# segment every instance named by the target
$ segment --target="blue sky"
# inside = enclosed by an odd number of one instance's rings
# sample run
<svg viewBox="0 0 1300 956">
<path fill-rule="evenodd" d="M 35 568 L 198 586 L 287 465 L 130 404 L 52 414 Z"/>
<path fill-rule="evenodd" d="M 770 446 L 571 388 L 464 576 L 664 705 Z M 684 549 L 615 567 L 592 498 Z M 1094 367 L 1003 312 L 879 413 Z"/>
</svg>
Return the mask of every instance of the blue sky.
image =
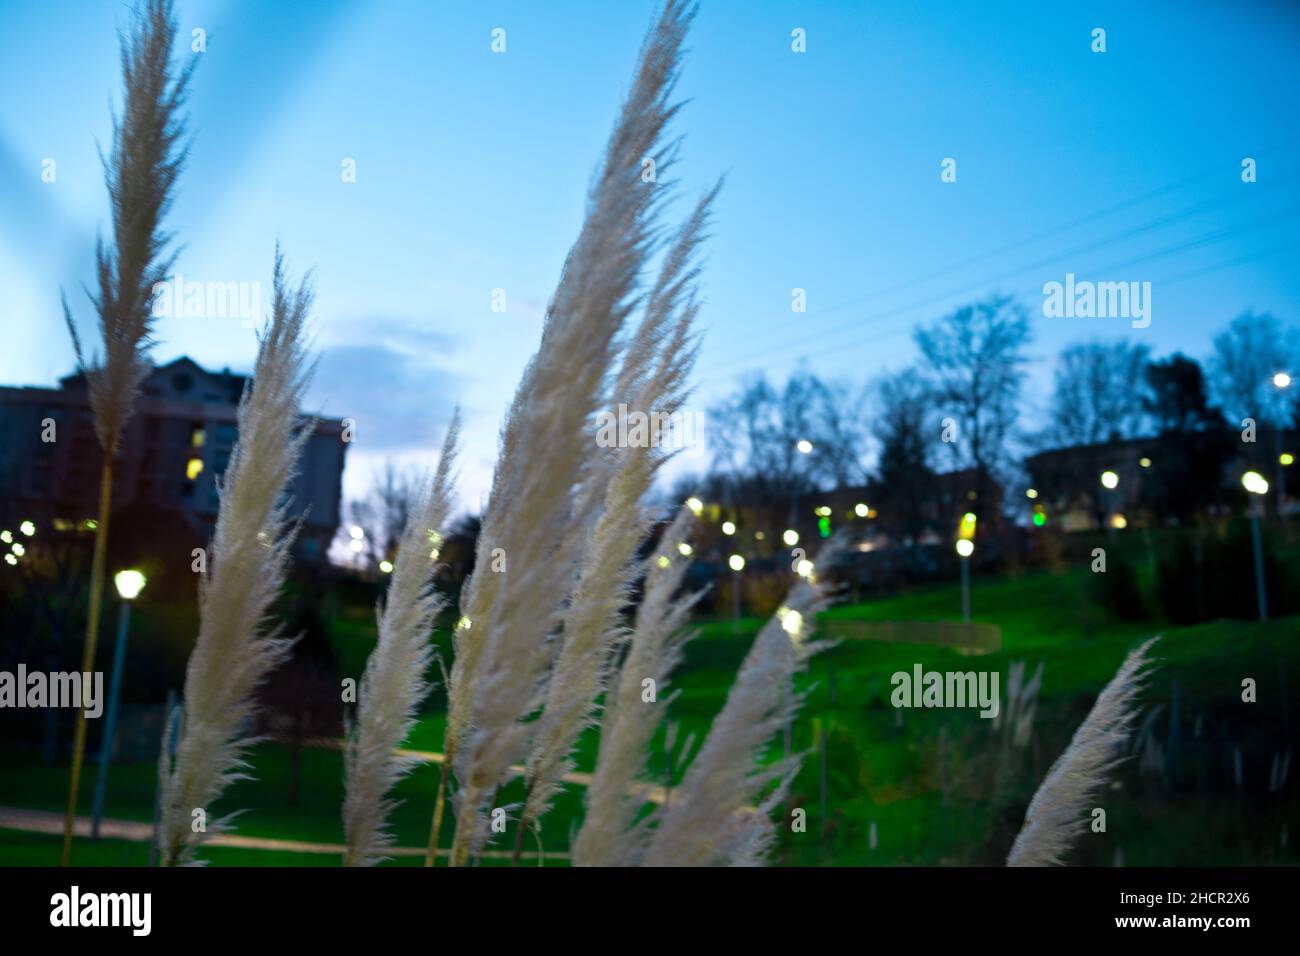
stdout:
<svg viewBox="0 0 1300 956">
<path fill-rule="evenodd" d="M 1078 338 L 1131 336 L 1161 353 L 1177 349 L 1204 357 L 1213 333 L 1246 308 L 1300 322 L 1300 156 L 1293 92 L 1300 87 L 1300 12 L 1285 3 L 808 3 L 706 0 L 693 28 L 680 94 L 689 101 L 675 129 L 686 136 L 679 174 L 684 201 L 726 173 L 704 280 L 703 345 L 692 404 L 704 408 L 752 369 L 780 378 L 799 365 L 854 382 L 913 360 L 912 326 L 994 290 L 1020 295 L 1034 319 L 1036 366 L 1025 411 L 1032 425 L 1059 347 Z M 524 363 L 537 344 L 543 309 L 580 222 L 585 192 L 655 5 L 649 0 L 490 3 L 419 0 L 178 0 L 181 35 L 207 30 L 190 100 L 194 147 L 169 224 L 185 247 L 177 265 L 187 279 L 268 282 L 277 237 L 296 269 L 315 269 L 320 364 L 311 402 L 323 414 L 360 420 L 346 485 L 356 494 L 384 456 L 429 463 L 453 403 L 465 407 L 467 436 L 461 504 L 474 508 L 487 490 L 499 422 Z M 0 31 L 0 285 L 6 290 L 0 383 L 50 384 L 73 364 L 57 301 L 65 287 L 87 332 L 93 317 L 79 287 L 91 277 L 94 236 L 108 221 L 96 141 L 107 143 L 119 85 L 116 35 L 128 6 L 111 0 L 5 0 Z M 1045 319 L 1041 286 L 1070 272 L 1084 279 L 1151 281 L 1153 324 L 1138 331 L 1119 319 Z M 238 320 L 166 318 L 159 323 L 159 360 L 187 353 L 206 366 L 248 369 L 256 342 Z M 1240 161 L 1255 158 L 1259 182 L 1241 183 Z M 790 312 L 793 287 L 807 290 L 807 313 Z M 506 53 L 490 52 L 492 28 L 506 29 Z M 1092 28 L 1106 29 L 1106 53 L 1090 52 Z M 507 312 L 490 311 L 492 289 L 506 289 Z M 957 160 L 957 182 L 940 182 L 940 163 Z M 790 51 L 793 28 L 806 30 L 807 53 Z M 40 181 L 44 158 L 57 160 L 57 182 Z M 341 182 L 343 159 L 356 160 L 357 182 Z"/>
</svg>

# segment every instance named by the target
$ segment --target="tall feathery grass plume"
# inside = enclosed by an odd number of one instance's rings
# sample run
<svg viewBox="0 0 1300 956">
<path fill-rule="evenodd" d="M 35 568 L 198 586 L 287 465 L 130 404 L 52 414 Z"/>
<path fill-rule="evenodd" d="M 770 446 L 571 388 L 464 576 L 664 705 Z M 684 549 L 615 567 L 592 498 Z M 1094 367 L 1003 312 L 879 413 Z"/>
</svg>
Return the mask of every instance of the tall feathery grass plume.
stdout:
<svg viewBox="0 0 1300 956">
<path fill-rule="evenodd" d="M 664 193 L 659 183 L 642 179 L 643 159 L 653 159 L 660 177 L 672 161 L 673 147 L 661 138 L 677 107 L 670 102 L 691 10 L 676 0 L 666 3 L 642 50 L 636 75 L 591 188 L 583 227 L 565 262 L 554 297 L 548 307 L 539 350 L 526 369 L 503 426 L 500 456 L 478 544 L 476 570 L 463 591 L 451 682 L 445 749 L 459 783 L 451 864 L 462 865 L 481 832 L 484 805 L 514 763 L 527 757 L 533 727 L 527 718 L 540 707 L 564 605 L 576 578 L 582 525 L 574 520 L 574 497 L 594 443 L 592 423 L 617 349 L 617 336 L 636 305 L 635 293 L 656 236 L 656 217 Z"/>
<path fill-rule="evenodd" d="M 584 818 L 571 850 L 575 866 L 619 866 L 636 864 L 644 849 L 644 833 L 631 826 L 643 802 L 637 781 L 646 764 L 647 749 L 672 699 L 667 692 L 671 674 L 680 661 L 683 646 L 693 636 L 687 628 L 690 612 L 704 592 L 678 596 L 690 562 L 680 554 L 695 516 L 684 507 L 665 531 L 654 554 L 646 562 L 644 591 L 627 644 L 626 656 L 607 696 L 602 718 L 596 766 L 586 793 Z M 648 703 L 643 696 L 646 680 L 654 680 L 655 700 Z"/>
<path fill-rule="evenodd" d="M 254 695 L 260 683 L 285 656 L 293 642 L 268 620 L 268 610 L 284 585 L 296 528 L 289 526 L 283 494 L 295 475 L 300 452 L 313 431 L 311 421 L 299 421 L 299 409 L 310 374 L 306 359 L 306 323 L 313 297 L 307 279 L 292 289 L 277 248 L 271 321 L 261 334 L 253 376 L 240 401 L 237 416 L 238 441 L 219 487 L 219 509 L 205 573 L 199 581 L 199 633 L 186 670 L 182 722 L 163 804 L 161 845 L 163 865 L 192 862 L 194 849 L 211 834 L 228 828 L 227 818 L 211 821 L 211 808 L 229 783 L 247 777 L 245 725 L 254 712 Z M 191 825 L 200 810 L 207 827 L 198 833 Z"/>
<path fill-rule="evenodd" d="M 1136 700 L 1146 683 L 1151 663 L 1147 653 L 1158 637 L 1149 639 L 1130 652 L 1112 679 L 1100 693 L 1091 711 L 1074 735 L 1069 746 L 1051 767 L 1028 806 L 1024 822 L 1007 859 L 1007 866 L 1037 866 L 1060 865 L 1077 837 L 1085 830 L 1090 804 L 1107 782 L 1111 772 L 1120 761 L 1137 713 Z"/>
<path fill-rule="evenodd" d="M 526 800 L 516 837 L 515 858 L 520 854 L 524 829 L 544 816 L 566 773 L 574 768 L 573 751 L 582 732 L 597 723 L 596 705 L 608 682 L 612 653 L 623 632 L 618 620 L 639 570 L 635 557 L 647 534 L 649 522 L 641 504 L 659 469 L 670 457 L 667 428 L 685 400 L 686 380 L 697 352 L 690 327 L 697 313 L 695 254 L 703 238 L 716 188 L 704 196 L 678 232 L 667 253 L 658 278 L 646 301 L 645 314 L 626 352 L 610 403 L 617 411 L 607 411 L 601 430 L 614 433 L 619 421 L 640 415 L 648 427 L 642 441 L 618 448 L 613 434 L 596 435 L 596 444 L 610 456 L 599 460 L 582 494 L 603 495 L 599 515 L 585 544 L 577 585 L 564 613 L 559 653 L 550 672 L 544 708 L 538 721 L 526 773 Z"/>
<path fill-rule="evenodd" d="M 134 13 L 129 31 L 119 38 L 124 94 L 121 116 L 114 116 L 112 145 L 107 156 L 101 154 L 114 224 L 111 246 L 98 239 L 96 247 L 97 291 L 89 294 L 98 316 L 103 351 L 87 362 L 69 306 L 63 301 L 64 316 L 86 384 L 97 436 L 103 453 L 82 670 L 93 671 L 103 597 L 113 480 L 113 465 L 122 431 L 132 413 L 141 382 L 149 368 L 148 352 L 152 343 L 151 300 L 155 284 L 165 279 L 175 260 L 167 251 L 171 237 L 161 228 L 186 158 L 184 105 L 194 60 L 177 69 L 170 54 L 177 30 L 171 0 L 149 0 Z M 77 713 L 61 863 L 68 866 L 86 732 L 84 712 Z"/>
<path fill-rule="evenodd" d="M 809 641 L 815 614 L 829 601 L 830 591 L 813 576 L 797 584 L 776 614 L 766 623 L 753 643 L 723 706 L 671 802 L 651 815 L 645 850 L 638 863 L 649 866 L 761 865 L 775 837 L 770 812 L 783 798 L 801 763 L 800 754 L 765 764 L 761 760 L 770 740 L 793 718 L 802 701 L 794 689 L 794 677 L 826 643 Z M 832 562 L 840 545 L 833 539 L 824 546 L 818 560 L 823 566 Z"/>
<path fill-rule="evenodd" d="M 386 796 L 411 766 L 398 761 L 394 754 L 415 723 L 417 709 L 430 688 L 425 676 L 436 655 L 431 633 L 446 600 L 433 589 L 433 575 L 451 506 L 460 419 L 456 411 L 449 426 L 434 479 L 413 508 L 403 532 L 383 606 L 377 611 L 378 641 L 369 658 L 361 684 L 356 723 L 345 748 L 345 795 L 343 810 L 347 865 L 366 866 L 380 862 L 394 841 L 385 823 L 396 802 Z"/>
</svg>

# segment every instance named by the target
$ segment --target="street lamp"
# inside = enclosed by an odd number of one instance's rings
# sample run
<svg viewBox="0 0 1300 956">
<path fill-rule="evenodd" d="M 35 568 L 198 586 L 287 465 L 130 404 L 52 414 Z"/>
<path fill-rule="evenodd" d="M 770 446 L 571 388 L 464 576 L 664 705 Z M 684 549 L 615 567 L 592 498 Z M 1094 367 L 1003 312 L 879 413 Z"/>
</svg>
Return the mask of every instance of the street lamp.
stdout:
<svg viewBox="0 0 1300 956">
<path fill-rule="evenodd" d="M 729 556 L 728 565 L 733 573 L 732 586 L 733 621 L 733 633 L 739 633 L 740 605 L 740 572 L 745 568 L 745 560 L 743 556 L 734 553 Z"/>
<path fill-rule="evenodd" d="M 1286 500 L 1286 474 L 1283 468 L 1287 463 L 1282 460 L 1282 450 L 1281 445 L 1283 428 L 1280 422 L 1274 429 L 1275 443 L 1275 451 L 1278 457 L 1278 466 L 1276 470 L 1276 476 L 1278 488 L 1275 505 L 1278 516 L 1285 520 L 1283 511 Z M 1272 378 L 1273 385 L 1280 390 L 1286 390 L 1292 383 L 1292 377 L 1285 371 L 1278 371 Z"/>
<path fill-rule="evenodd" d="M 139 595 L 147 583 L 146 577 L 138 570 L 127 569 L 114 574 L 114 584 L 120 598 L 118 631 L 115 646 L 109 698 L 107 706 L 99 756 L 99 769 L 92 809 L 91 837 L 98 839 L 103 808 L 109 765 L 111 760 L 118 704 L 127 643 L 131 604 Z"/>
<path fill-rule="evenodd" d="M 1105 515 L 1098 514 L 1100 524 L 1113 530 L 1113 525 L 1110 519 L 1117 510 L 1115 490 L 1119 483 L 1119 475 L 1114 471 L 1109 469 L 1102 472 L 1099 477 L 1100 483 L 1106 491 L 1103 495 L 1102 504 L 1105 510 Z"/>
<path fill-rule="evenodd" d="M 802 454 L 806 455 L 811 453 L 813 449 L 813 445 L 812 442 L 806 439 L 800 439 L 796 445 L 796 449 Z"/>
<path fill-rule="evenodd" d="M 1242 477 L 1241 482 L 1246 491 L 1256 496 L 1250 508 L 1250 513 L 1256 582 L 1257 604 L 1260 620 L 1265 622 L 1268 616 L 1261 534 L 1259 519 L 1262 508 L 1263 496 L 1269 491 L 1269 483 L 1256 471 L 1247 471 Z"/>
<path fill-rule="evenodd" d="M 969 624 L 970 618 L 969 565 L 969 560 L 974 551 L 974 542 L 967 538 L 960 538 L 955 543 L 955 549 L 960 558 L 962 597 L 962 607 L 963 621 Z"/>
</svg>

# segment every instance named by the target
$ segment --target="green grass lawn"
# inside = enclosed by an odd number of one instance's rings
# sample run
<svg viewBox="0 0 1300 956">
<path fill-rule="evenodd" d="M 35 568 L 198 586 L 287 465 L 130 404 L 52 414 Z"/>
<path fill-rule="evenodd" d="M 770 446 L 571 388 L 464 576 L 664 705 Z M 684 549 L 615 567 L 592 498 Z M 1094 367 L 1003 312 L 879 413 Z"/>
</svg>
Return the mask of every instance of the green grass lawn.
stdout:
<svg viewBox="0 0 1300 956">
<path fill-rule="evenodd" d="M 934 646 L 847 640 L 815 658 L 799 684 L 807 699 L 793 732 L 794 748 L 808 753 L 787 805 L 806 810 L 808 825 L 802 834 L 780 825 L 775 860 L 797 865 L 997 864 L 1005 857 L 1029 797 L 1128 650 L 1142 637 L 1164 633 L 1155 653 L 1161 661 L 1143 701 L 1147 708 L 1161 707 L 1154 722 L 1166 770 L 1142 774 L 1136 760 L 1126 763 L 1100 804 L 1107 810 L 1107 832 L 1084 834 L 1075 855 L 1078 863 L 1144 865 L 1220 865 L 1295 862 L 1295 851 L 1281 846 L 1284 825 L 1299 819 L 1293 783 L 1279 794 L 1267 791 L 1271 760 L 1292 741 L 1300 676 L 1300 617 L 1260 623 L 1224 620 L 1183 629 L 1108 620 L 1094 608 L 1083 626 L 1087 572 L 974 581 L 973 616 L 1002 628 L 1002 650 L 977 657 Z M 341 844 L 342 759 L 337 751 L 305 749 L 297 805 L 289 805 L 291 761 L 285 745 L 266 743 L 252 752 L 256 780 L 238 782 L 224 796 L 219 812 L 242 808 L 237 831 L 246 835 Z M 989 670 L 1005 676 L 1012 661 L 1046 664 L 1031 743 L 1005 753 L 989 723 L 970 711 L 894 710 L 888 702 L 891 675 L 919 663 L 928 670 Z M 681 691 L 670 710 L 679 755 L 688 741 L 697 749 L 762 621 L 703 620 L 672 687 Z M 0 803 L 57 811 L 65 805 L 67 768 L 42 766 L 31 754 L 5 753 Z M 831 609 L 826 619 L 954 620 L 960 612 L 956 587 L 935 587 L 883 600 Z M 400 846 L 425 846 L 438 773 L 431 763 L 419 767 L 400 785 L 392 825 Z M 143 761 L 113 766 L 106 814 L 140 822 L 151 819 L 156 767 Z M 59 839 L 0 829 L 0 864 L 51 864 L 57 861 Z M 342 677 L 359 674 L 374 639 L 373 626 L 356 619 L 337 624 L 332 635 Z M 217 848 L 203 853 L 214 865 L 336 865 L 333 855 Z M 541 841 L 548 851 L 564 852 L 581 817 L 582 787 L 569 787 L 544 821 Z M 74 860 L 89 866 L 144 863 L 144 844 L 80 840 Z M 406 745 L 416 749 L 441 750 L 444 698 L 438 694 Z M 523 785 L 516 779 L 497 794 L 498 807 L 521 802 Z M 647 773 L 662 782 L 664 763 L 661 729 Z M 594 732 L 582 740 L 579 769 L 590 770 L 597 744 Z M 1248 676 L 1258 683 L 1257 703 L 1241 702 L 1241 681 Z M 81 812 L 89 809 L 94 773 L 82 775 Z M 1236 785 L 1232 751 L 1240 752 L 1242 783 Z M 497 840 L 505 850 L 513 845 L 513 832 Z M 451 843 L 450 814 L 440 844 Z M 825 815 L 821 783 L 825 749 Z"/>
</svg>

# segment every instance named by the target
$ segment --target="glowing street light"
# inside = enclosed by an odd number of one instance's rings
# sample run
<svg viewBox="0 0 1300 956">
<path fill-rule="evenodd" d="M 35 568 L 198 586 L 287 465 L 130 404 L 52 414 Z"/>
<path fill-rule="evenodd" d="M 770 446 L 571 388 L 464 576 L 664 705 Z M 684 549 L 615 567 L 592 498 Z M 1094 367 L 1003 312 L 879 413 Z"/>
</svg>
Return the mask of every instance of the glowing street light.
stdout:
<svg viewBox="0 0 1300 956">
<path fill-rule="evenodd" d="M 862 518 L 868 517 L 870 509 L 865 503 L 857 503 L 854 507 L 854 512 L 857 517 Z"/>
<path fill-rule="evenodd" d="M 136 569 L 125 569 L 114 574 L 113 581 L 120 598 L 118 631 L 115 645 L 109 697 L 106 710 L 99 757 L 99 768 L 92 809 L 91 836 L 98 839 L 107 782 L 113 747 L 115 726 L 128 636 L 131 603 L 139 597 L 147 582 L 145 575 Z"/>
<path fill-rule="evenodd" d="M 395 566 L 389 560 L 383 560 L 379 562 L 379 570 L 383 573 L 388 574 L 392 572 Z"/>
<path fill-rule="evenodd" d="M 782 540 L 786 546 L 791 547 L 797 545 L 800 539 L 798 532 L 793 529 L 786 529 L 783 533 Z"/>
<path fill-rule="evenodd" d="M 813 574 L 814 568 L 814 563 L 810 560 L 805 558 L 799 560 L 796 565 L 796 573 L 801 577 L 807 579 Z"/>
<path fill-rule="evenodd" d="M 36 531 L 36 526 L 31 520 L 25 520 L 20 523 L 19 529 L 24 536 L 33 537 Z"/>
<path fill-rule="evenodd" d="M 687 499 L 685 503 L 688 508 L 694 515 L 698 516 L 702 513 L 704 505 L 702 501 L 697 497 L 692 496 Z"/>
<path fill-rule="evenodd" d="M 114 583 L 120 597 L 125 601 L 131 601 L 137 599 L 147 582 L 146 577 L 138 570 L 129 569 L 121 571 L 114 575 Z"/>
<path fill-rule="evenodd" d="M 1114 490 L 1119 485 L 1119 477 L 1115 471 L 1107 470 L 1100 474 L 1100 482 L 1107 490 Z"/>
<path fill-rule="evenodd" d="M 685 542 L 680 542 L 677 547 L 680 554 L 684 556 L 690 556 L 693 552 L 692 546 Z"/>
<path fill-rule="evenodd" d="M 797 638 L 801 633 L 803 622 L 802 614 L 797 610 L 786 608 L 782 608 L 777 611 L 782 628 L 793 638 Z"/>
<path fill-rule="evenodd" d="M 1027 498 L 1033 500 L 1038 498 L 1039 492 L 1034 488 L 1028 488 L 1025 493 Z"/>
<path fill-rule="evenodd" d="M 1291 376 L 1286 371 L 1279 371 L 1274 375 L 1272 381 L 1276 388 L 1284 389 L 1290 386 L 1292 382 Z"/>
<path fill-rule="evenodd" d="M 1261 496 L 1267 494 L 1269 487 L 1268 481 L 1259 473 L 1253 470 L 1245 472 L 1241 479 L 1242 486 L 1250 493 Z"/>
<path fill-rule="evenodd" d="M 729 521 L 724 521 L 721 527 L 724 534 L 730 536 L 735 534 L 736 530 L 736 526 L 733 521 L 727 520 Z"/>
<path fill-rule="evenodd" d="M 800 439 L 796 445 L 796 449 L 802 454 L 806 455 L 812 452 L 814 446 L 813 446 L 812 442 L 806 439 Z"/>
<path fill-rule="evenodd" d="M 731 554 L 728 560 L 728 564 L 731 570 L 735 572 L 739 572 L 743 570 L 746 564 L 744 557 L 738 554 Z"/>
</svg>

